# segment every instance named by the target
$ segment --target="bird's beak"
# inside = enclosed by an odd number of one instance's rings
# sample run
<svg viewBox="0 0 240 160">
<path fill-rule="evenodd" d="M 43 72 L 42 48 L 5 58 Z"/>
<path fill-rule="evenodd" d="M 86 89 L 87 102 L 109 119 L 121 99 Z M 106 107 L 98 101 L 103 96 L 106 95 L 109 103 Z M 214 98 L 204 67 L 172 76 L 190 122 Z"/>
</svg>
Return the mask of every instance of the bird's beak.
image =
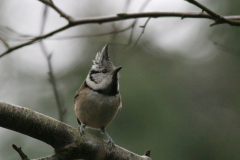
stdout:
<svg viewBox="0 0 240 160">
<path fill-rule="evenodd" d="M 121 66 L 119 67 L 117 67 L 114 71 L 114 73 L 118 73 L 122 68 Z"/>
</svg>

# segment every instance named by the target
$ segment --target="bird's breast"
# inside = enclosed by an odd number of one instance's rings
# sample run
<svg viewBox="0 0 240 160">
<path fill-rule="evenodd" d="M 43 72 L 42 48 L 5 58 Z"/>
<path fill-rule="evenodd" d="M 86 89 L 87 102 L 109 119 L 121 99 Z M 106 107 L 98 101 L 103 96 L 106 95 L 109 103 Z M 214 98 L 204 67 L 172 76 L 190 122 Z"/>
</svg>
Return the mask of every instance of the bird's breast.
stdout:
<svg viewBox="0 0 240 160">
<path fill-rule="evenodd" d="M 105 127 L 112 121 L 116 114 L 120 105 L 120 95 L 118 94 L 114 96 L 111 96 L 105 95 L 89 89 L 84 89 L 86 90 L 81 91 L 79 97 L 75 103 L 75 111 L 76 115 L 80 121 L 82 123 L 86 124 L 87 127 L 96 128 L 100 128 L 104 126 Z"/>
</svg>

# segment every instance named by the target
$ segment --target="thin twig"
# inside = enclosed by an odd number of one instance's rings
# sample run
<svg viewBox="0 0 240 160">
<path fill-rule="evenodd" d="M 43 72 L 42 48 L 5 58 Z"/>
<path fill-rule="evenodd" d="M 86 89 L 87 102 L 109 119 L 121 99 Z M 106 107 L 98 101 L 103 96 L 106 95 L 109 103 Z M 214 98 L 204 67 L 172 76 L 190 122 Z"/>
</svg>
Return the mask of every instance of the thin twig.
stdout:
<svg viewBox="0 0 240 160">
<path fill-rule="evenodd" d="M 116 34 L 127 31 L 128 30 L 132 27 L 132 23 L 131 25 L 123 29 L 119 30 L 116 29 L 116 30 L 109 32 L 97 34 L 90 34 L 84 35 L 68 36 L 64 36 L 60 37 L 60 36 L 58 37 L 48 39 L 50 40 L 60 40 L 64 39 L 64 40 L 68 39 L 81 38 L 97 37 L 109 35 Z"/>
<path fill-rule="evenodd" d="M 64 26 L 60 28 L 49 33 L 42 36 L 39 36 L 34 38 L 30 41 L 23 43 L 19 45 L 13 46 L 15 47 L 10 47 L 7 51 L 3 52 L 0 56 L 0 58 L 12 52 L 13 51 L 18 49 L 32 44 L 40 40 L 44 39 L 53 35 L 57 33 L 67 29 L 71 27 L 71 25 L 68 25 Z"/>
<path fill-rule="evenodd" d="M 10 47 L 6 41 L 1 37 L 0 38 L 0 39 L 3 43 L 8 50 Z"/>
<path fill-rule="evenodd" d="M 12 146 L 18 153 L 22 159 L 23 160 L 30 160 L 27 156 L 21 149 L 21 147 L 18 148 L 14 143 Z"/>
<path fill-rule="evenodd" d="M 117 36 L 116 32 L 117 34 L 117 29 L 114 23 L 112 23 L 113 32 L 115 32 L 115 34 L 112 34 L 112 36 L 110 38 L 109 42 L 115 43 L 114 42 Z"/>
<path fill-rule="evenodd" d="M 40 46 L 45 57 L 47 61 L 49 72 L 48 72 L 51 84 L 52 84 L 53 90 L 55 97 L 55 98 L 57 105 L 59 116 L 59 120 L 63 122 L 65 121 L 66 111 L 67 111 L 65 107 L 64 106 L 63 100 L 64 99 L 60 98 L 60 93 L 58 89 L 55 77 L 53 71 L 51 58 L 52 56 L 52 54 L 49 54 L 42 40 L 40 40 Z M 44 29 L 48 13 L 48 7 L 49 6 L 45 5 L 43 15 L 41 28 L 40 33 L 41 36 L 44 32 Z"/>
<path fill-rule="evenodd" d="M 33 38 L 34 36 L 27 35 L 21 34 L 14 30 L 8 27 L 6 27 L 2 25 L 0 25 L 0 36 L 5 37 L 7 38 L 5 39 L 10 39 L 11 41 L 14 40 L 16 41 L 29 40 L 28 38 Z"/>
<path fill-rule="evenodd" d="M 128 46 L 129 44 L 130 46 L 125 49 L 126 50 L 127 50 L 133 46 L 133 45 L 130 45 L 131 44 L 134 32 L 135 27 L 138 20 L 139 19 L 135 19 L 133 23 L 132 24 L 131 32 L 129 37 Z M 142 12 L 146 7 L 150 1 L 151 0 L 146 0 L 141 7 L 139 11 L 140 12 Z"/>
<path fill-rule="evenodd" d="M 60 9 L 51 1 L 43 0 L 38 0 L 40 1 L 46 5 L 47 5 L 53 9 L 58 13 L 59 13 L 60 16 L 64 18 L 70 23 L 73 21 L 74 21 L 73 18 L 65 13 Z"/>
<path fill-rule="evenodd" d="M 58 89 L 55 77 L 53 73 L 52 63 L 51 60 L 52 54 L 48 54 L 48 53 L 42 41 L 40 41 L 40 46 L 46 58 L 48 65 L 49 72 L 48 73 L 50 81 L 51 82 L 54 94 L 57 105 L 58 111 L 59 120 L 63 122 L 65 122 L 67 110 L 64 105 L 63 99 L 59 96 L 61 95 Z"/>
<path fill-rule="evenodd" d="M 135 43 L 127 47 L 125 50 L 126 51 L 133 47 L 133 46 L 137 46 L 136 45 L 140 39 L 145 30 L 145 28 L 147 24 L 150 19 L 151 18 L 148 18 L 144 25 L 139 27 L 143 28 L 141 33 Z"/>
<path fill-rule="evenodd" d="M 137 22 L 137 20 L 133 20 L 135 21 L 132 23 L 130 36 L 129 37 L 128 45 L 130 45 L 131 44 L 134 31 L 134 28 Z"/>
<path fill-rule="evenodd" d="M 118 30 L 104 33 L 96 34 L 88 34 L 84 35 L 68 36 L 58 36 L 54 38 L 50 38 L 47 40 L 64 40 L 68 39 L 83 38 L 87 38 L 96 37 L 105 36 L 113 34 L 116 34 L 127 31 L 128 30 L 132 27 L 132 24 L 127 27 L 123 29 Z M 18 35 L 18 37 L 11 37 L 12 42 L 13 41 L 17 41 L 30 40 L 34 38 L 35 37 L 37 36 L 31 35 L 25 35 L 17 32 L 11 29 L 10 32 L 11 32 Z"/>
<path fill-rule="evenodd" d="M 239 26 L 240 23 L 238 22 L 229 20 L 225 18 L 214 12 L 205 6 L 198 2 L 194 0 L 185 0 L 190 3 L 191 3 L 196 6 L 200 8 L 201 10 L 202 8 L 202 14 L 205 10 L 205 12 L 212 16 L 215 21 L 216 22 L 210 25 L 211 26 L 212 26 L 222 23 L 227 23 L 231 25 L 235 25 Z"/>
<path fill-rule="evenodd" d="M 116 32 L 113 34 L 112 35 L 110 38 L 110 42 L 115 43 L 114 41 L 115 41 L 117 34 L 117 29 L 114 22 L 113 24 L 112 22 L 113 32 Z M 125 6 L 123 10 L 123 12 L 127 12 L 129 8 L 131 0 L 127 0 Z M 121 28 L 122 23 L 120 23 L 119 22 L 118 27 Z M 127 26 L 127 30 L 131 28 L 132 30 L 132 26 L 131 24 L 128 28 Z"/>
<path fill-rule="evenodd" d="M 131 32 L 130 35 L 128 43 L 129 46 L 131 44 L 134 31 L 135 26 L 138 20 L 136 18 L 132 24 Z M 143 4 L 139 10 L 139 12 L 142 12 L 146 7 L 150 1 L 151 0 L 146 0 Z"/>
<path fill-rule="evenodd" d="M 202 9 L 202 13 L 204 11 L 213 17 L 217 19 L 221 17 L 220 16 L 209 9 L 203 5 L 198 2 L 194 0 L 185 0 L 188 1 L 190 3 L 194 4 L 195 5 L 201 9 Z"/>
<path fill-rule="evenodd" d="M 149 17 L 143 26 L 139 26 L 142 28 L 142 31 L 134 45 L 135 46 L 137 44 L 144 32 L 147 24 L 149 22 L 150 18 Z"/>
<path fill-rule="evenodd" d="M 240 56 L 239 52 L 240 54 L 240 51 L 235 50 L 228 47 L 218 42 L 212 38 L 209 39 L 213 42 L 213 44 L 217 46 L 222 50 L 228 53 L 232 54 L 236 56 Z"/>
</svg>

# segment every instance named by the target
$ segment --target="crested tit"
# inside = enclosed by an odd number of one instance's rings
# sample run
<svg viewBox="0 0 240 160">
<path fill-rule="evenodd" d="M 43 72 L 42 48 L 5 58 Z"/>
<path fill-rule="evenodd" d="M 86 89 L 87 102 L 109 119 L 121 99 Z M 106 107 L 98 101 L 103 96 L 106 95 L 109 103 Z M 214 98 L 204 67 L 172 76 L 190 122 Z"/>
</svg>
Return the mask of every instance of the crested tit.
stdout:
<svg viewBox="0 0 240 160">
<path fill-rule="evenodd" d="M 119 108 L 122 106 L 121 97 L 119 90 L 118 73 L 122 67 L 115 67 L 109 58 L 108 53 L 108 43 L 102 50 L 102 51 L 96 54 L 95 60 L 93 60 L 93 64 L 90 71 L 87 76 L 86 80 L 83 83 L 80 88 L 77 92 L 74 101 L 75 111 L 77 118 L 81 135 L 84 134 L 84 128 L 87 127 L 100 130 L 107 135 L 108 139 L 111 144 L 111 148 L 115 145 L 112 139 L 105 130 L 108 124 L 113 120 L 117 113 Z"/>
</svg>

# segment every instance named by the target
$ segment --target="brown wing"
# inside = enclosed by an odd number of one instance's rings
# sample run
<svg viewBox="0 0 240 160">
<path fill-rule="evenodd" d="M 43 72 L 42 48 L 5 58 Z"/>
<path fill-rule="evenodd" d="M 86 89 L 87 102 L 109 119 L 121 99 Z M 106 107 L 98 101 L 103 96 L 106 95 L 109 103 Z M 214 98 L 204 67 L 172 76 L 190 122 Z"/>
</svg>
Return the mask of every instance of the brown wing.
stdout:
<svg viewBox="0 0 240 160">
<path fill-rule="evenodd" d="M 85 82 L 86 83 L 85 81 L 84 81 L 77 92 L 76 93 L 75 97 L 74 98 L 74 105 L 76 101 L 79 97 L 81 91 L 86 88 Z"/>
</svg>

